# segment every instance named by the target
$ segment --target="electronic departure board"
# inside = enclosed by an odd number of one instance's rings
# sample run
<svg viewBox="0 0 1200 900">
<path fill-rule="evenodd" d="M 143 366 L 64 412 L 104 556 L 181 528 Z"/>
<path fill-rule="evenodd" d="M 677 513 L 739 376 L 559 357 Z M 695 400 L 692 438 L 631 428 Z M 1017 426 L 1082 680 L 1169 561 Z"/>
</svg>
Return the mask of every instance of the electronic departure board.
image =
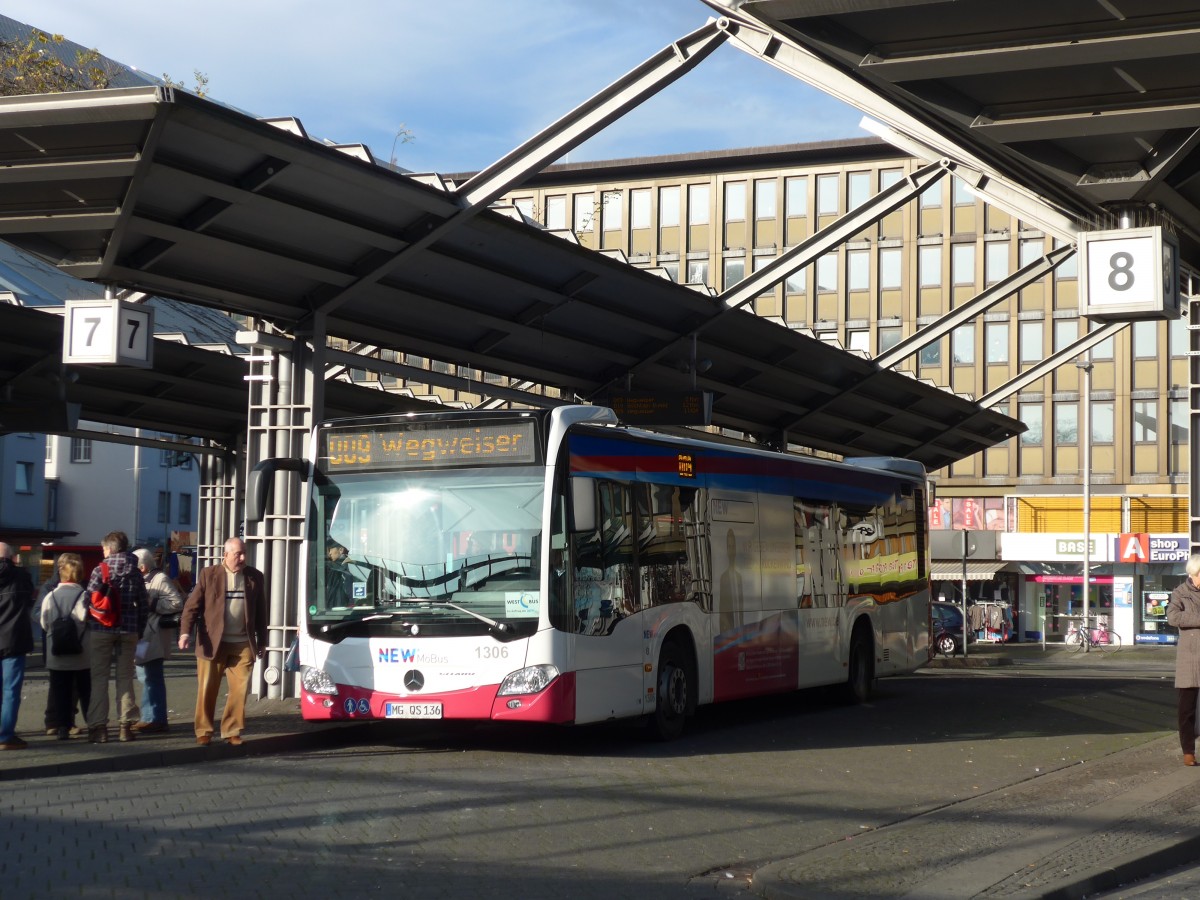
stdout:
<svg viewBox="0 0 1200 900">
<path fill-rule="evenodd" d="M 416 423 L 409 421 L 330 429 L 322 431 L 319 465 L 326 472 L 416 469 L 537 463 L 540 457 L 535 420 Z"/>
</svg>

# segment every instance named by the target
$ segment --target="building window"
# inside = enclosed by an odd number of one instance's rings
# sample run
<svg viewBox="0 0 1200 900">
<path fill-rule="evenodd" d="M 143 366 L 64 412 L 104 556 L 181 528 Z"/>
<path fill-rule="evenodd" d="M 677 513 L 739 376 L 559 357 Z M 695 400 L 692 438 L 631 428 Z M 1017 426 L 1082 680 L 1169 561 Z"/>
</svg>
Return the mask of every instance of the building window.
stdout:
<svg viewBox="0 0 1200 900">
<path fill-rule="evenodd" d="M 1019 347 L 1020 363 L 1029 364 L 1040 362 L 1044 356 L 1043 339 L 1044 335 L 1043 322 L 1039 320 L 1022 321 L 1019 325 Z"/>
<path fill-rule="evenodd" d="M 90 463 L 92 460 L 92 443 L 91 439 L 79 438 L 71 438 L 71 463 Z"/>
<path fill-rule="evenodd" d="M 1054 405 L 1054 418 L 1055 440 L 1056 445 L 1074 445 L 1078 443 L 1078 402 L 1061 402 Z"/>
<path fill-rule="evenodd" d="M 952 347 L 953 361 L 955 365 L 975 365 L 975 328 L 973 324 L 967 324 L 955 329 L 952 334 Z"/>
<path fill-rule="evenodd" d="M 1136 400 L 1132 402 L 1133 434 L 1134 443 L 1157 443 L 1158 424 L 1157 419 L 1157 400 Z M 1172 443 L 1184 443 L 1188 440 L 1186 411 L 1182 409 L 1184 405 L 1181 401 L 1179 405 L 1183 413 L 1179 429 L 1182 433 L 1179 440 L 1175 440 L 1176 422 L 1172 421 Z M 1176 402 L 1172 402 L 1172 413 L 1174 419 Z"/>
<path fill-rule="evenodd" d="M 879 180 L 880 190 L 883 191 L 899 183 L 904 175 L 900 169 L 887 169 L 879 171 Z"/>
<path fill-rule="evenodd" d="M 1157 358 L 1157 321 L 1135 321 L 1132 326 L 1133 354 L 1135 358 Z"/>
<path fill-rule="evenodd" d="M 1169 444 L 1175 446 L 1187 445 L 1190 439 L 1189 430 L 1189 414 L 1187 401 L 1180 399 L 1170 399 L 1169 404 Z M 1154 404 L 1148 414 L 1142 417 L 1144 422 L 1156 430 L 1156 401 L 1138 401 L 1134 403 L 1135 437 L 1137 441 L 1138 403 L 1149 403 Z"/>
<path fill-rule="evenodd" d="M 881 354 L 894 347 L 902 340 L 902 329 L 897 326 L 892 326 L 884 327 L 882 326 L 878 328 L 878 341 L 879 353 Z"/>
<path fill-rule="evenodd" d="M 836 292 L 838 288 L 838 263 L 837 252 L 832 252 L 824 255 L 817 260 L 816 267 L 817 288 L 818 292 Z"/>
<path fill-rule="evenodd" d="M 518 198 L 514 200 L 514 204 L 523 217 L 530 219 L 534 219 L 534 202 L 532 197 Z"/>
<path fill-rule="evenodd" d="M 966 182 L 962 179 L 957 177 L 952 177 L 952 201 L 955 206 L 967 206 L 974 205 L 975 199 L 971 193 Z"/>
<path fill-rule="evenodd" d="M 881 290 L 892 290 L 902 288 L 902 250 L 898 248 L 887 248 L 879 250 L 879 281 Z"/>
<path fill-rule="evenodd" d="M 952 283 L 956 285 L 973 285 L 975 281 L 975 245 L 971 243 L 957 243 L 952 245 L 951 256 Z"/>
<path fill-rule="evenodd" d="M 160 463 L 160 467 L 172 467 L 175 463 L 175 457 L 176 455 L 174 450 L 160 450 L 159 453 Z"/>
<path fill-rule="evenodd" d="M 1078 276 L 1078 253 L 1074 253 L 1054 269 L 1054 275 L 1057 280 L 1063 280 L 1076 279 Z M 1054 244 L 1055 248 L 1062 246 L 1062 242 L 1055 238 Z"/>
<path fill-rule="evenodd" d="M 157 522 L 165 524 L 170 523 L 171 494 L 165 491 L 160 491 L 158 494 L 158 505 Z"/>
<path fill-rule="evenodd" d="M 919 196 L 919 208 L 924 209 L 935 208 L 941 206 L 942 194 L 942 189 L 940 181 L 927 187 Z"/>
<path fill-rule="evenodd" d="M 688 223 L 692 226 L 709 224 L 710 187 L 706 184 L 694 184 L 688 186 Z"/>
<path fill-rule="evenodd" d="M 579 233 L 588 233 L 593 230 L 594 214 L 594 195 L 590 193 L 574 194 L 574 232 Z"/>
<path fill-rule="evenodd" d="M 725 184 L 725 198 L 724 221 L 728 223 L 744 221 L 746 212 L 746 182 L 730 182 Z"/>
<path fill-rule="evenodd" d="M 51 435 L 47 435 L 45 441 L 45 454 L 44 461 L 51 464 L 54 460 L 54 454 L 55 438 Z"/>
<path fill-rule="evenodd" d="M 794 177 L 785 179 L 785 193 L 786 215 L 790 217 L 806 217 L 808 206 L 808 179 L 804 177 Z"/>
<path fill-rule="evenodd" d="M 19 494 L 29 494 L 33 492 L 33 483 L 34 475 L 32 462 L 20 461 L 16 463 L 15 476 L 15 492 Z"/>
<path fill-rule="evenodd" d="M 601 230 L 610 232 L 620 230 L 623 225 L 623 210 L 624 196 L 622 190 L 604 191 L 601 201 Z"/>
<path fill-rule="evenodd" d="M 1009 327 L 1007 322 L 987 322 L 985 326 L 985 346 L 986 362 L 990 364 L 1009 363 Z"/>
<path fill-rule="evenodd" d="M 754 207 L 754 215 L 756 220 L 767 220 L 776 218 L 777 214 L 776 195 L 776 183 L 774 179 L 755 180 L 754 187 L 755 192 Z"/>
<path fill-rule="evenodd" d="M 868 250 L 847 251 L 848 291 L 864 291 L 869 290 L 870 282 L 870 258 Z"/>
<path fill-rule="evenodd" d="M 676 227 L 680 225 L 681 201 L 681 192 L 678 186 L 662 187 L 659 192 L 659 221 L 660 227 Z"/>
<path fill-rule="evenodd" d="M 189 493 L 180 493 L 178 524 L 187 525 L 191 523 L 192 515 L 192 495 Z"/>
<path fill-rule="evenodd" d="M 1022 268 L 1038 260 L 1044 256 L 1043 248 L 1044 244 L 1043 239 L 1025 239 L 1020 241 L 1019 246 L 1019 266 Z"/>
<path fill-rule="evenodd" d="M 847 210 L 853 210 L 867 202 L 870 197 L 870 172 L 851 172 L 847 178 Z"/>
<path fill-rule="evenodd" d="M 1060 319 L 1054 321 L 1054 351 L 1058 352 L 1068 347 L 1078 339 L 1078 319 Z"/>
<path fill-rule="evenodd" d="M 680 267 L 678 262 L 666 262 L 660 264 L 661 267 L 667 275 L 669 280 L 677 284 L 679 277 Z"/>
<path fill-rule="evenodd" d="M 942 257 L 942 247 L 939 245 L 921 246 L 918 254 L 919 284 L 921 288 L 940 287 L 942 283 L 941 261 Z"/>
<path fill-rule="evenodd" d="M 724 263 L 724 290 L 728 290 L 736 285 L 745 278 L 745 259 L 727 259 Z"/>
<path fill-rule="evenodd" d="M 994 284 L 1009 276 L 1009 245 L 1007 241 L 990 241 L 985 243 L 985 273 L 986 283 Z"/>
<path fill-rule="evenodd" d="M 1093 360 L 1112 360 L 1114 352 L 1114 337 L 1109 337 L 1092 347 L 1090 352 Z M 1093 331 L 1103 326 L 1102 323 L 1092 322 L 1089 331 Z"/>
<path fill-rule="evenodd" d="M 631 229 L 649 229 L 651 225 L 651 192 L 647 189 L 640 189 L 630 191 L 631 223 Z"/>
<path fill-rule="evenodd" d="M 860 351 L 864 353 L 869 353 L 870 346 L 869 341 L 869 331 L 865 330 L 853 330 L 847 332 L 847 349 L 854 351 Z"/>
<path fill-rule="evenodd" d="M 557 195 L 546 198 L 546 228 L 553 230 L 565 230 L 567 226 L 567 199 L 565 195 Z"/>
<path fill-rule="evenodd" d="M 1041 446 L 1043 442 L 1043 404 L 1039 402 L 1018 403 L 1018 414 L 1020 419 L 1028 428 L 1020 435 L 1020 443 L 1024 446 Z"/>
<path fill-rule="evenodd" d="M 689 260 L 687 264 L 687 284 L 708 284 L 708 260 Z"/>
<path fill-rule="evenodd" d="M 1171 357 L 1185 357 L 1189 348 L 1189 332 L 1183 319 L 1178 317 L 1168 321 L 1168 334 Z"/>
<path fill-rule="evenodd" d="M 1096 444 L 1112 444 L 1114 440 L 1114 401 L 1097 401 L 1093 400 L 1089 409 L 1092 442 Z"/>
<path fill-rule="evenodd" d="M 923 367 L 937 367 L 941 365 L 941 338 L 922 347 L 919 352 L 919 364 Z"/>
<path fill-rule="evenodd" d="M 817 214 L 822 216 L 835 215 L 839 212 L 839 177 L 835 175 L 818 175 L 817 180 Z"/>
<path fill-rule="evenodd" d="M 801 268 L 788 275 L 785 281 L 785 292 L 789 294 L 802 294 L 806 292 L 806 278 L 807 268 Z"/>
</svg>

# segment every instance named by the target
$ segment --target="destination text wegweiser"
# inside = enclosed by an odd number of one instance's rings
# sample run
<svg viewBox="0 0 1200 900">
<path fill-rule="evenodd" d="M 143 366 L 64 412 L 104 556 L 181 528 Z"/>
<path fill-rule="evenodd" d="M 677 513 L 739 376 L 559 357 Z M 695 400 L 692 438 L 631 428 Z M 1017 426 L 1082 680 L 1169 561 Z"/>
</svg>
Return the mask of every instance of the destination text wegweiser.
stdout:
<svg viewBox="0 0 1200 900">
<path fill-rule="evenodd" d="M 327 471 L 394 469 L 501 464 L 536 463 L 537 453 L 534 422 L 424 427 L 387 426 L 325 433 L 321 462 Z"/>
</svg>

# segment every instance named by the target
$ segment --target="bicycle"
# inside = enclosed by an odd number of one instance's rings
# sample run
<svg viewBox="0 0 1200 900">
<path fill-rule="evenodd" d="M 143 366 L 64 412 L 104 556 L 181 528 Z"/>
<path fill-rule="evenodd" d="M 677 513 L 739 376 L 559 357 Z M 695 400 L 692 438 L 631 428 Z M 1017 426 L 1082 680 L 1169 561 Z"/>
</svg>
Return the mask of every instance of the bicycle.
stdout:
<svg viewBox="0 0 1200 900">
<path fill-rule="evenodd" d="M 1105 621 L 1097 621 L 1096 625 L 1085 630 L 1073 623 L 1064 637 L 1064 642 L 1069 645 L 1073 645 L 1078 651 L 1103 650 L 1111 650 L 1115 651 L 1121 649 L 1121 640 L 1120 635 L 1108 628 Z M 1106 617 L 1096 617 L 1101 620 Z"/>
</svg>

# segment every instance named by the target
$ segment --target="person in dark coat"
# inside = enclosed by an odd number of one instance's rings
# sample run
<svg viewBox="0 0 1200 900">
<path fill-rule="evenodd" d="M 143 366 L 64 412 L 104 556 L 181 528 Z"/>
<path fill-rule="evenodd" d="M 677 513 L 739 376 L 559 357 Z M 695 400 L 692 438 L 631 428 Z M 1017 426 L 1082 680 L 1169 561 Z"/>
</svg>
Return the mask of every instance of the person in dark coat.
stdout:
<svg viewBox="0 0 1200 900">
<path fill-rule="evenodd" d="M 34 597 L 34 589 L 31 575 L 14 562 L 12 550 L 7 543 L 0 542 L 0 750 L 26 749 L 27 743 L 15 734 L 25 670 L 25 658 L 34 648 L 31 614 Z"/>
<path fill-rule="evenodd" d="M 1167 622 L 1180 630 L 1176 656 L 1175 684 L 1178 700 L 1178 725 L 1180 742 L 1185 766 L 1196 766 L 1196 733 L 1197 701 L 1200 697 L 1200 553 L 1189 558 L 1185 568 L 1187 578 L 1172 591 L 1166 612 Z"/>
</svg>

